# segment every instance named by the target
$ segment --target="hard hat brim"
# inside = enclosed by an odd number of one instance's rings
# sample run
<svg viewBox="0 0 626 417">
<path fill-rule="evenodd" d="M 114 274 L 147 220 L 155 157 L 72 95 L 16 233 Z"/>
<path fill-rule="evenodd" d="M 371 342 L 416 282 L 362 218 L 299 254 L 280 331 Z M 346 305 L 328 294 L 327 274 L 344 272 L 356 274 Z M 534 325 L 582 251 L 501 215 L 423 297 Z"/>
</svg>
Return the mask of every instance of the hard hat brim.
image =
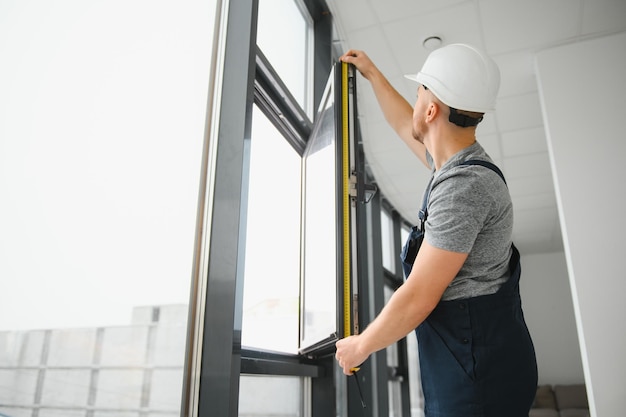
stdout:
<svg viewBox="0 0 626 417">
<path fill-rule="evenodd" d="M 443 97 L 437 92 L 445 90 L 440 86 L 438 81 L 421 73 L 416 74 L 405 74 L 404 77 L 410 80 L 425 86 L 443 103 L 449 106 L 457 109 L 482 113 L 492 112 L 495 111 L 495 103 L 489 106 L 478 106 L 455 102 L 454 98 L 450 97 Z M 428 82 L 429 78 L 431 82 Z"/>
</svg>

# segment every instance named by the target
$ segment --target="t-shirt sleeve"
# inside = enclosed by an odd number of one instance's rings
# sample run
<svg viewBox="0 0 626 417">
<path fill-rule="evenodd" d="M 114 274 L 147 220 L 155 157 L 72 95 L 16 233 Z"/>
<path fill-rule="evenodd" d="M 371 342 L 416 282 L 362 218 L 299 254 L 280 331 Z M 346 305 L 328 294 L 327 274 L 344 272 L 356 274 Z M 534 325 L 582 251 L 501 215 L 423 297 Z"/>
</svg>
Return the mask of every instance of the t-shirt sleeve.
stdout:
<svg viewBox="0 0 626 417">
<path fill-rule="evenodd" d="M 469 253 L 475 242 L 478 234 L 481 230 L 489 213 L 492 199 L 487 197 L 484 182 L 479 181 L 479 178 L 468 169 L 463 169 L 435 185 L 431 192 L 428 207 L 428 214 L 425 237 L 430 244 L 438 248 L 459 253 Z"/>
</svg>

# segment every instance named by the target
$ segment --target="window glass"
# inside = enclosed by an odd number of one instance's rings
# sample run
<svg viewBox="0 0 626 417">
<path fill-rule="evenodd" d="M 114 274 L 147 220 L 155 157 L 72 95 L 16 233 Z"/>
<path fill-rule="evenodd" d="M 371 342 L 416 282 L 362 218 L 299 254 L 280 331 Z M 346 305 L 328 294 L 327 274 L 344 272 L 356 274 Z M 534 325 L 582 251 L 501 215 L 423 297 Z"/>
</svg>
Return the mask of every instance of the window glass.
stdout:
<svg viewBox="0 0 626 417">
<path fill-rule="evenodd" d="M 401 236 L 400 237 L 402 244 L 407 240 L 410 232 L 410 230 L 407 226 L 403 225 L 402 225 L 400 229 Z"/>
<path fill-rule="evenodd" d="M 403 416 L 402 403 L 402 391 L 401 382 L 396 380 L 389 380 L 388 383 L 389 409 L 389 417 L 398 417 Z"/>
<path fill-rule="evenodd" d="M 258 10 L 257 43 L 261 50 L 278 74 L 292 95 L 309 116 L 312 116 L 312 97 L 311 88 L 312 70 L 308 70 L 312 61 L 312 25 L 310 17 L 300 0 L 260 0 Z"/>
<path fill-rule="evenodd" d="M 410 229 L 405 225 L 401 225 L 400 230 L 400 243 L 401 247 L 403 247 L 408 238 L 410 233 Z M 400 267 L 400 271 L 397 272 L 403 274 L 403 273 Z M 399 258 L 400 254 L 398 254 Z"/>
<path fill-rule="evenodd" d="M 394 253 L 395 247 L 393 239 L 392 240 L 393 234 L 392 219 L 384 209 L 381 209 L 381 235 L 382 257 L 383 268 L 393 272 L 395 267 L 395 260 Z"/>
<path fill-rule="evenodd" d="M 386 348 L 387 360 L 388 367 L 389 366 L 395 367 L 399 364 L 397 343 L 393 343 L 395 344 L 390 345 Z M 385 306 L 389 301 L 394 293 L 393 289 L 386 285 L 384 287 Z"/>
<path fill-rule="evenodd" d="M 411 409 L 411 416 L 422 417 L 424 416 L 424 400 L 421 383 L 420 369 L 417 339 L 415 332 L 411 332 L 406 338 L 407 344 L 407 357 L 409 373 L 409 386 Z"/>
<path fill-rule="evenodd" d="M 302 377 L 272 376 L 248 375 L 243 375 L 240 377 L 239 416 L 261 417 L 268 416 L 278 416 L 301 417 L 304 415 L 303 410 L 303 405 L 304 401 L 303 394 L 306 379 Z"/>
<path fill-rule="evenodd" d="M 389 416 L 402 416 L 402 395 L 400 382 L 396 380 L 388 380 L 389 406 Z M 388 367 L 399 367 L 399 355 L 398 344 L 394 343 L 386 348 L 387 363 Z M 385 305 L 387 304 L 395 291 L 385 284 L 384 289 Z M 412 337 L 410 333 L 408 337 Z"/>
<path fill-rule="evenodd" d="M 211 54 L 215 1 L 188 1 L 172 7 L 170 3 L 139 0 L 128 2 L 35 1 L 2 0 L 0 8 L 0 178 L 0 415 L 43 416 L 106 415 L 107 410 L 118 416 L 145 415 L 178 416 L 180 412 L 189 295 Z"/>
<path fill-rule="evenodd" d="M 296 353 L 298 348 L 300 252 L 301 162 L 300 156 L 259 109 L 254 105 L 251 139 L 245 263 L 244 294 L 244 309 L 242 327 L 242 344 L 246 346 L 284 352 Z"/>
<path fill-rule="evenodd" d="M 337 332 L 337 279 L 339 271 L 337 238 L 339 231 L 337 220 L 337 206 L 343 204 L 338 202 L 338 176 L 337 123 L 337 107 L 334 102 L 334 89 L 341 87 L 335 84 L 335 69 L 331 74 L 326 88 L 313 132 L 307 144 L 303 159 L 304 185 L 303 223 L 302 296 L 302 326 L 300 334 L 300 347 L 303 352 L 312 348 L 319 351 L 334 345 L 334 338 Z"/>
</svg>

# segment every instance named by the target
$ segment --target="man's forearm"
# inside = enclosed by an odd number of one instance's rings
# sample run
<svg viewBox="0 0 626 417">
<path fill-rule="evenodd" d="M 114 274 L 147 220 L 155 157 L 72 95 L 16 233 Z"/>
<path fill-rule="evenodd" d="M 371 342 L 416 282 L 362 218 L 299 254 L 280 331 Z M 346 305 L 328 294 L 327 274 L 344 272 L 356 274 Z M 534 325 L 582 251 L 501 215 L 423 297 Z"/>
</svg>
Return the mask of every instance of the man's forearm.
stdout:
<svg viewBox="0 0 626 417">
<path fill-rule="evenodd" d="M 405 284 L 396 291 L 375 320 L 370 323 L 360 336 L 363 349 L 370 354 L 385 348 L 401 339 L 411 332 L 425 320 L 436 305 L 436 300 L 432 301 L 426 300 L 422 297 L 415 295 L 414 290 Z"/>
<path fill-rule="evenodd" d="M 384 348 L 402 338 L 421 324 L 438 304 L 445 290 L 456 275 L 467 258 L 467 254 L 447 251 L 433 247 L 425 240 L 416 259 L 414 267 L 406 282 L 397 290 L 375 320 L 362 332 L 360 342 L 364 350 L 370 354 Z"/>
</svg>

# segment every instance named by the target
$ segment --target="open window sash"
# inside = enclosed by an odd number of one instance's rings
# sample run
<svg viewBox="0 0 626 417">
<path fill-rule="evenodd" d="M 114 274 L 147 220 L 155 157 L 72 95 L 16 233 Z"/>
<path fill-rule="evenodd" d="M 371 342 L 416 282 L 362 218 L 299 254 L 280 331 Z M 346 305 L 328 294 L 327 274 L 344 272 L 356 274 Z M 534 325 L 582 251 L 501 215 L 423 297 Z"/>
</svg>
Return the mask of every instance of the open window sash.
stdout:
<svg viewBox="0 0 626 417">
<path fill-rule="evenodd" d="M 356 269 L 356 218 L 355 155 L 356 86 L 353 66 L 338 62 L 333 65 L 325 91 L 319 107 L 314 127 L 303 156 L 302 258 L 299 353 L 315 358 L 334 352 L 335 342 L 339 339 L 358 332 Z"/>
</svg>

